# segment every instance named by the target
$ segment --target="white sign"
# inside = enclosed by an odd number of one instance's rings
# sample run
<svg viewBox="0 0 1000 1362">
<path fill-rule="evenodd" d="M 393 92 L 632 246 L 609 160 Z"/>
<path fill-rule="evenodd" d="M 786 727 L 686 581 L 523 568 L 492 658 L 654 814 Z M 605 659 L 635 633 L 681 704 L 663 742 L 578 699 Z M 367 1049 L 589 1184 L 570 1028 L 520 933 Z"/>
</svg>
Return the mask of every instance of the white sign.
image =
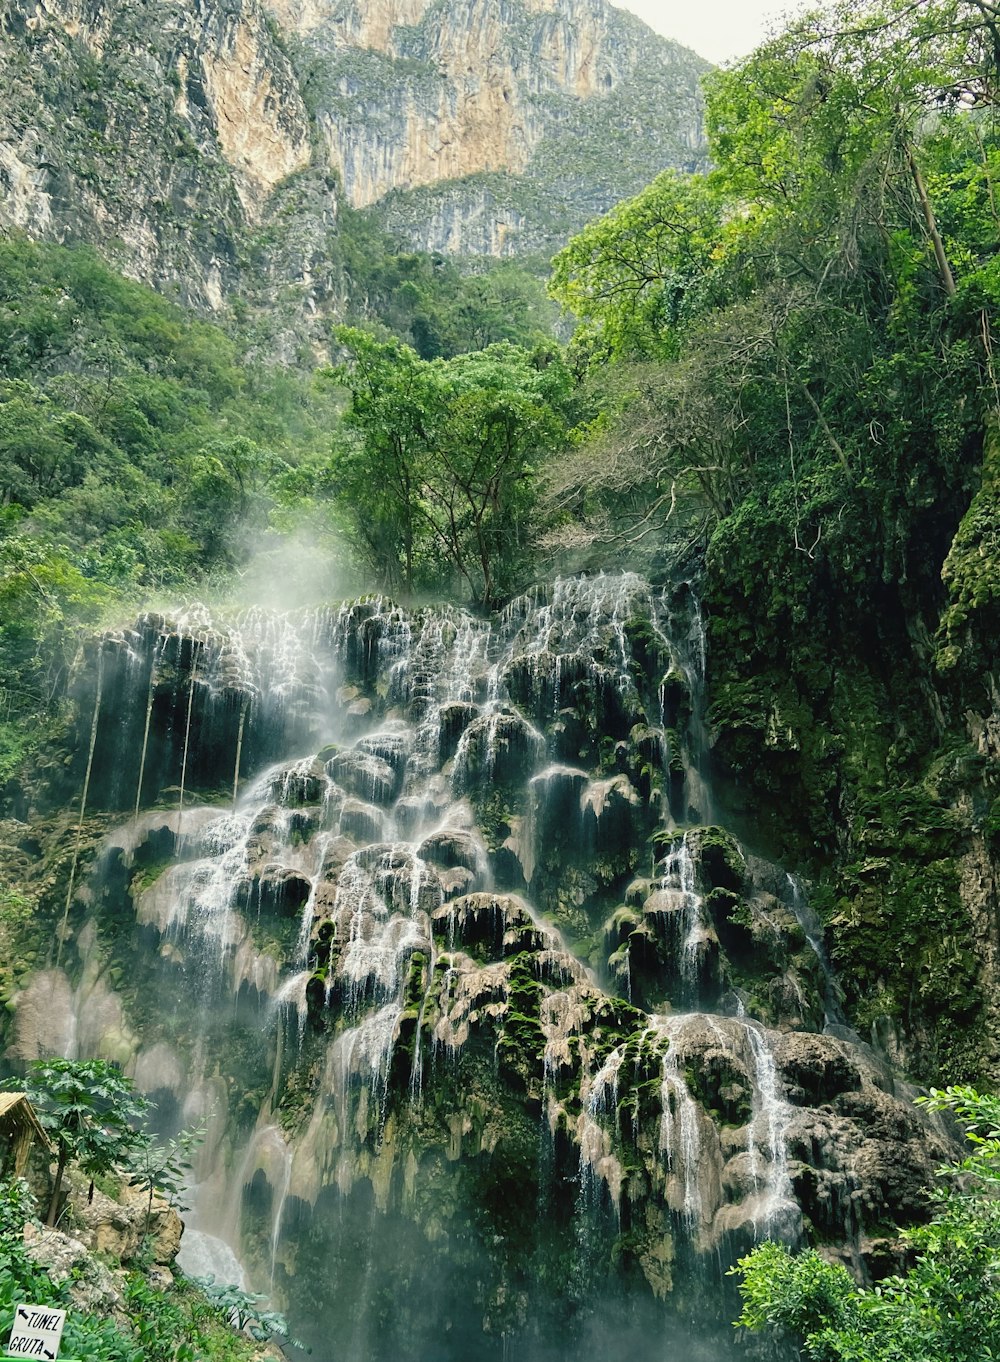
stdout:
<svg viewBox="0 0 1000 1362">
<path fill-rule="evenodd" d="M 8 1345 L 7 1356 L 53 1360 L 57 1358 L 67 1311 L 48 1307 L 18 1304 L 16 1308 L 14 1322 Z"/>
</svg>

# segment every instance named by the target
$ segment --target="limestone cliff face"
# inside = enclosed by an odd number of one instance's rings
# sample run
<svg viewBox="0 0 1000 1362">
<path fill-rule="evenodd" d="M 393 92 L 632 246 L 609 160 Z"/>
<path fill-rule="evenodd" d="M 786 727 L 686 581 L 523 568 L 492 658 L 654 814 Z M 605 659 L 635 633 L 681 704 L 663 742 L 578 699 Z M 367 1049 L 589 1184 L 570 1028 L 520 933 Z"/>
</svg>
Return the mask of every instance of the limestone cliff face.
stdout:
<svg viewBox="0 0 1000 1362">
<path fill-rule="evenodd" d="M 335 313 L 343 291 L 337 261 L 337 204 L 342 190 L 355 208 L 375 205 L 383 220 L 418 246 L 466 254 L 502 254 L 555 247 L 584 220 L 637 189 L 667 164 L 695 164 L 701 146 L 697 80 L 705 64 L 600 0 L 313 0 L 311 0 L 12 0 L 0 10 L 0 230 L 14 228 L 53 240 L 91 242 L 123 270 L 201 309 L 220 310 L 239 297 L 277 314 L 278 352 L 294 350 L 296 336 L 309 335 L 308 319 Z"/>
<path fill-rule="evenodd" d="M 240 281 L 237 243 L 264 217 L 267 194 L 310 161 L 310 126 L 292 68 L 275 40 L 257 0 L 230 0 L 223 4 L 99 3 L 95 0 L 16 0 L 5 8 L 0 31 L 0 69 L 7 94 L 0 115 L 0 224 L 55 238 L 92 240 L 127 271 L 202 307 L 217 308 Z"/>
<path fill-rule="evenodd" d="M 227 162 L 237 173 L 236 183 L 249 218 L 256 216 L 259 206 L 257 192 L 269 193 L 285 178 L 309 164 L 310 154 L 308 132 L 299 95 L 288 83 L 288 72 L 279 67 L 273 75 L 267 60 L 275 54 L 266 51 L 253 15 L 241 15 L 237 22 L 227 28 L 217 49 L 201 53 L 203 87 L 215 122 L 218 144 Z M 190 105 L 183 87 L 175 107 L 180 114 L 190 116 Z M 190 78 L 186 71 L 181 75 L 184 85 Z"/>
<path fill-rule="evenodd" d="M 702 155 L 698 80 L 706 66 L 691 53 L 652 34 L 643 24 L 600 0 L 460 0 L 447 7 L 424 0 L 353 0 L 267 0 L 271 13 L 290 38 L 315 112 L 325 154 L 355 208 L 384 202 L 384 219 L 418 246 L 437 250 L 495 254 L 551 247 L 584 221 L 636 190 L 667 165 L 695 166 Z M 443 192 L 400 200 L 400 193 L 429 188 Z"/>
</svg>

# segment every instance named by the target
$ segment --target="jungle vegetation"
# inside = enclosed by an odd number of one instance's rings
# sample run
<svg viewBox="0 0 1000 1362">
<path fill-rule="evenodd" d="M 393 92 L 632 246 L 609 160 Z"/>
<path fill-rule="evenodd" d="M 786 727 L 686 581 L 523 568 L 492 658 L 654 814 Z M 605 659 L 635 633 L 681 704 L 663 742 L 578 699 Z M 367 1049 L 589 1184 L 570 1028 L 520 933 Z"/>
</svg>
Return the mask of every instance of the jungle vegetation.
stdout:
<svg viewBox="0 0 1000 1362">
<path fill-rule="evenodd" d="M 671 171 L 577 235 L 554 259 L 549 290 L 577 327 L 561 347 L 536 286 L 512 269 L 465 277 L 449 264 L 396 251 L 357 221 L 344 245 L 354 313 L 329 339 L 334 363 L 310 374 L 249 363 L 231 334 L 114 275 L 92 251 L 0 240 L 0 782 L 10 777 L 57 716 L 80 631 L 158 591 L 184 593 L 232 578 L 261 544 L 297 532 L 347 545 L 366 584 L 406 596 L 434 590 L 490 607 L 550 567 L 637 560 L 657 570 L 667 554 L 698 559 L 711 631 L 710 723 L 716 760 L 778 854 L 811 870 L 856 1023 L 897 1020 L 923 1073 L 977 1078 L 985 1069 L 982 975 L 958 889 L 958 853 L 973 837 L 1000 853 L 1000 794 L 983 758 L 970 751 L 959 719 L 978 704 L 1000 632 L 1000 391 L 996 363 L 1000 267 L 1000 10 L 988 0 L 846 0 L 797 20 L 736 67 L 711 74 L 705 87 L 711 171 L 686 178 Z M 869 1293 L 814 1254 L 791 1260 L 767 1247 L 746 1263 L 744 1324 L 791 1329 L 809 1358 L 876 1362 L 991 1355 L 996 1254 L 996 1105 L 959 1090 L 944 1100 L 981 1145 L 928 1226 L 911 1234 L 912 1271 Z"/>
<path fill-rule="evenodd" d="M 930 1193 L 933 1212 L 928 1223 L 902 1233 L 908 1267 L 871 1287 L 859 1287 L 845 1267 L 830 1261 L 812 1248 L 796 1255 L 772 1241 L 759 1245 L 732 1270 L 741 1276 L 742 1313 L 738 1322 L 743 1328 L 791 1341 L 810 1362 L 986 1362 L 1000 1356 L 1000 1313 L 995 1285 L 1000 1259 L 1000 1100 L 969 1087 L 953 1086 L 919 1100 L 929 1110 L 949 1112 L 960 1122 L 968 1144 L 967 1156 L 940 1169 L 940 1184 Z"/>
<path fill-rule="evenodd" d="M 689 177 L 670 172 L 576 236 L 554 260 L 550 293 L 579 323 L 563 362 L 551 337 L 552 317 L 529 274 L 510 264 L 470 277 L 445 260 L 400 252 L 362 215 L 346 214 L 342 261 L 355 315 L 373 338 L 334 339 L 349 403 L 334 381 L 245 363 L 225 333 L 113 274 L 89 250 L 0 241 L 0 480 L 6 704 L 48 703 L 59 677 L 32 655 L 43 632 L 50 657 L 54 615 L 93 618 L 117 593 L 185 585 L 238 564 L 256 534 L 282 529 L 320 500 L 381 584 L 396 590 L 447 589 L 492 601 L 538 570 L 532 542 L 544 530 L 549 548 L 654 549 L 679 527 L 720 555 L 747 538 L 772 534 L 788 563 L 833 564 L 855 585 L 919 572 L 928 508 L 967 503 L 981 460 L 984 421 L 999 403 L 993 359 L 998 233 L 995 15 L 972 0 L 883 1 L 875 7 L 844 3 L 799 21 L 736 67 L 706 78 L 712 171 Z M 420 468 L 426 444 L 439 441 L 435 414 L 411 449 L 397 451 L 405 482 L 397 497 L 368 506 L 355 471 L 376 454 L 387 412 L 361 400 L 361 349 L 380 343 L 379 370 L 399 401 L 420 375 L 408 409 L 430 417 L 442 384 L 521 395 L 532 363 L 541 407 L 516 434 L 522 450 L 504 462 L 517 490 L 516 506 L 485 477 L 462 507 Z M 370 542 L 372 534 L 402 542 L 398 559 Z M 574 401 L 551 368 L 574 375 Z M 431 547 L 416 548 L 414 522 L 422 522 Z M 489 504 L 493 541 L 486 547 L 483 501 Z"/>
<path fill-rule="evenodd" d="M 863 1022 L 899 1017 L 933 1074 L 975 1078 L 983 1001 L 954 859 L 962 837 L 1000 826 L 997 792 L 981 779 L 963 831 L 951 796 L 973 770 L 956 718 L 979 704 L 1000 614 L 997 454 L 990 433 L 1000 402 L 994 355 L 1000 268 L 1000 152 L 996 108 L 1000 18 L 984 0 L 845 0 L 796 21 L 736 67 L 709 75 L 705 89 L 712 169 L 691 177 L 669 172 L 573 238 L 554 260 L 549 289 L 577 330 L 560 346 L 536 283 L 511 264 L 472 276 L 441 260 L 400 251 L 362 216 L 345 215 L 342 257 L 352 324 L 330 333 L 330 363 L 309 373 L 250 362 L 233 335 L 114 275 L 92 252 L 8 239 L 0 244 L 0 771 L 6 779 L 56 718 L 80 631 L 159 592 L 176 597 L 232 584 L 259 550 L 295 533 L 352 561 L 359 584 L 399 595 L 449 594 L 490 607 L 544 572 L 635 560 L 656 573 L 669 553 L 697 563 L 710 630 L 709 720 L 717 765 L 772 852 L 821 876 L 817 891 Z"/>
</svg>

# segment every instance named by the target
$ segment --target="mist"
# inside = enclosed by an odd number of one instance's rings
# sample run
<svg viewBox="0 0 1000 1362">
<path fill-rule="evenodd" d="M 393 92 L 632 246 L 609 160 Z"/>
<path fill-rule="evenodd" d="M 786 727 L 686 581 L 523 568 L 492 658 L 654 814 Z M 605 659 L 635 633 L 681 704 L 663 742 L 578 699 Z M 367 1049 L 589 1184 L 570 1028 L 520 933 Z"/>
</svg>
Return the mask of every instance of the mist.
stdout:
<svg viewBox="0 0 1000 1362">
<path fill-rule="evenodd" d="M 332 532 L 321 533 L 306 523 L 281 536 L 270 534 L 261 536 L 252 543 L 246 563 L 234 573 L 227 586 L 228 603 L 238 606 L 256 606 L 282 611 L 352 598 L 376 589 L 376 583 L 366 578 L 345 540 Z"/>
</svg>

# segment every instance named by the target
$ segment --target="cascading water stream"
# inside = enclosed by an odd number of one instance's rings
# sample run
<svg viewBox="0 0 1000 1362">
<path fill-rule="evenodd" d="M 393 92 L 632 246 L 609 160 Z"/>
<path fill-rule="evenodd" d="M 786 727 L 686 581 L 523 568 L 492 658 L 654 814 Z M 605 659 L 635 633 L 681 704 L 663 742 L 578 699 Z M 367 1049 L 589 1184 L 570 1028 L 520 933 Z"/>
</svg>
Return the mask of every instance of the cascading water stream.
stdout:
<svg viewBox="0 0 1000 1362">
<path fill-rule="evenodd" d="M 153 650 L 149 671 L 149 678 L 141 747 L 140 753 L 134 812 L 135 822 L 139 819 L 152 713 L 159 658 L 162 651 L 162 643 L 159 639 Z"/>
<path fill-rule="evenodd" d="M 58 936 L 55 964 L 58 970 L 61 961 L 69 914 L 73 899 L 79 862 L 81 842 L 93 767 L 97 736 L 101 713 L 104 676 L 104 648 L 98 650 L 96 689 L 84 781 L 80 801 L 80 807 L 68 880 L 63 915 Z"/>
<path fill-rule="evenodd" d="M 203 1255 L 230 1244 L 245 1262 L 250 1283 L 307 1311 L 284 1248 L 296 1233 L 324 1258 L 326 1279 L 354 1283 L 321 1305 L 336 1335 L 366 1341 L 391 1328 L 383 1312 L 394 1260 L 372 1227 L 385 1221 L 403 1241 L 409 1214 L 426 1216 L 412 1261 L 455 1262 L 444 1278 L 502 1285 L 480 1302 L 484 1331 L 513 1349 L 532 1312 L 511 1302 L 533 1245 L 511 1247 L 518 1176 L 538 1156 L 536 1248 L 551 1234 L 589 1284 L 575 1299 L 597 1301 L 618 1243 L 659 1300 L 669 1298 L 671 1272 L 711 1273 L 730 1246 L 798 1232 L 789 1173 L 796 1110 L 814 1069 L 839 1073 L 842 1051 L 799 1057 L 777 1024 L 786 995 L 808 1014 L 809 969 L 783 939 L 766 954 L 791 909 L 824 966 L 795 883 L 758 871 L 725 832 L 705 826 L 711 804 L 703 784 L 705 628 L 690 589 L 656 588 L 629 573 L 563 580 L 524 595 L 491 621 L 453 608 L 405 610 L 378 597 L 291 617 L 248 611 L 227 626 L 194 609 L 177 625 L 151 616 L 138 634 L 134 735 L 140 773 L 128 768 L 130 834 L 108 841 L 134 898 L 138 930 L 156 939 L 148 1002 L 157 1017 L 134 1062 L 160 1075 L 149 1087 L 217 1109 L 194 1204 Z M 488 1186 L 479 1221 L 458 1221 L 447 1172 Z M 268 1184 L 270 1219 L 232 1216 L 256 1181 Z M 179 778 L 180 798 L 169 814 L 132 808 L 130 799 L 173 802 Z M 101 669 L 89 743 L 92 762 L 102 723 Z M 441 1356 L 472 1356 L 469 1338 Z M 475 1242 L 463 1264 L 446 1254 Z"/>
<path fill-rule="evenodd" d="M 697 996 L 699 977 L 698 954 L 702 936 L 702 922 L 703 900 L 697 889 L 695 864 L 688 835 L 683 834 L 666 858 L 662 886 L 663 890 L 679 892 L 681 899 L 678 939 L 680 974 L 686 994 L 693 1000 Z"/>
<path fill-rule="evenodd" d="M 847 1025 L 823 936 L 823 925 L 809 903 L 801 880 L 790 872 L 786 877 L 791 908 L 818 963 L 823 979 L 824 1020 L 827 1027 L 835 1026 L 846 1029 Z"/>
<path fill-rule="evenodd" d="M 661 1117 L 659 1133 L 659 1147 L 663 1154 L 668 1172 L 678 1180 L 681 1196 L 675 1195 L 673 1204 L 680 1214 L 689 1233 L 694 1237 L 698 1232 L 704 1215 L 699 1181 L 701 1146 L 698 1108 L 689 1090 L 683 1073 L 681 1056 L 676 1041 L 685 1021 L 685 1016 L 681 1014 L 669 1019 L 657 1019 L 658 1029 L 667 1037 L 668 1043 L 662 1062 L 661 1099 Z"/>
<path fill-rule="evenodd" d="M 741 1018 L 751 1056 L 754 1082 L 754 1114 L 748 1129 L 748 1149 L 754 1181 L 761 1190 L 761 1207 L 759 1223 L 764 1238 L 778 1225 L 779 1212 L 793 1199 L 787 1168 L 787 1105 L 782 1097 L 775 1061 L 758 1024 Z M 762 1168 L 759 1158 L 759 1149 L 766 1149 L 766 1160 Z"/>
<path fill-rule="evenodd" d="M 245 696 L 241 703 L 239 724 L 234 764 L 232 802 L 234 811 L 237 806 L 242 750 L 248 706 L 248 702 Z"/>
<path fill-rule="evenodd" d="M 183 815 L 189 753 L 192 717 L 197 675 L 198 654 L 195 650 L 192 660 L 185 720 L 182 761 L 178 804 L 179 814 Z"/>
</svg>

